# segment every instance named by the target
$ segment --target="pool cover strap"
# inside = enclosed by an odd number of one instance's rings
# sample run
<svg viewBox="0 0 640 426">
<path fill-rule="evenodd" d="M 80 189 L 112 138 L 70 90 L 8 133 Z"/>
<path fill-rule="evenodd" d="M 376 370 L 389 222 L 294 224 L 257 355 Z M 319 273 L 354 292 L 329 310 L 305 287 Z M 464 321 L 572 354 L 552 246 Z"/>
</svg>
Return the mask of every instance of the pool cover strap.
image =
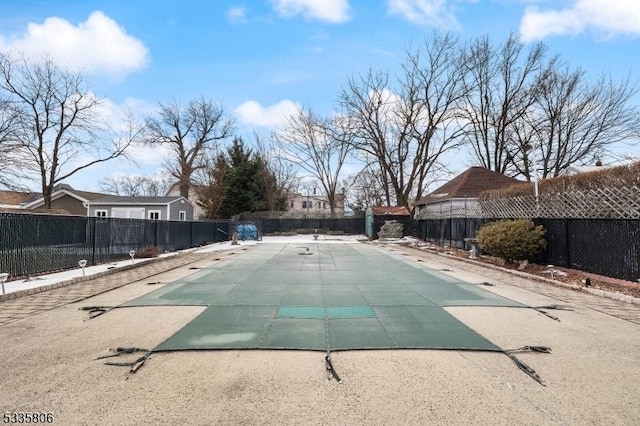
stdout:
<svg viewBox="0 0 640 426">
<path fill-rule="evenodd" d="M 80 308 L 83 311 L 88 311 L 89 317 L 89 319 L 92 319 L 105 313 L 112 309 L 113 309 L 113 307 L 107 306 L 87 306 Z"/>
<path fill-rule="evenodd" d="M 108 361 L 104 362 L 105 365 L 130 367 L 129 375 L 134 374 L 141 368 L 152 353 L 151 350 L 134 347 L 125 348 L 123 347 L 117 347 L 113 354 L 106 355 L 96 358 L 96 360 L 117 357 L 124 355 L 136 353 L 145 353 L 133 361 L 117 362 L 112 361 Z"/>
<path fill-rule="evenodd" d="M 540 353 L 551 353 L 551 348 L 544 346 L 525 346 L 515 349 L 509 350 L 505 350 L 504 353 L 511 358 L 518 367 L 528 375 L 544 387 L 546 384 L 544 381 L 537 373 L 534 369 L 516 357 L 514 353 L 519 353 L 529 351 Z"/>
<path fill-rule="evenodd" d="M 342 380 L 336 372 L 334 368 L 331 360 L 330 351 L 327 351 L 327 353 L 325 357 L 326 368 L 328 372 L 328 380 L 331 380 L 333 377 L 340 384 L 342 384 Z"/>
</svg>

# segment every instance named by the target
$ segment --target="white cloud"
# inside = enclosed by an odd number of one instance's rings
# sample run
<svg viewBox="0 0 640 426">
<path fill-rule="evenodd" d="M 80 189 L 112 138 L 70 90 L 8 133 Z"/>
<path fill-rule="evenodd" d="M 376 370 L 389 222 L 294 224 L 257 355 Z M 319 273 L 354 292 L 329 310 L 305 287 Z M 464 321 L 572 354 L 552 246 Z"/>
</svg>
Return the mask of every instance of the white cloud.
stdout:
<svg viewBox="0 0 640 426">
<path fill-rule="evenodd" d="M 56 17 L 47 18 L 42 24 L 34 23 L 29 23 L 24 34 L 20 36 L 8 36 L 0 34 L 0 51 L 18 51 L 30 56 L 38 56 L 47 55 L 60 64 L 75 70 L 81 70 L 89 73 L 104 75 L 115 78 L 121 78 L 130 73 L 145 67 L 149 61 L 148 50 L 141 41 L 127 34 L 125 30 L 113 20 L 100 11 L 96 11 L 91 14 L 87 20 L 75 26 L 62 18 Z"/>
<path fill-rule="evenodd" d="M 284 17 L 292 17 L 300 14 L 309 19 L 315 19 L 326 22 L 333 23 L 342 23 L 350 20 L 349 11 L 349 5 L 348 0 L 269 0 L 278 14 Z"/>
<path fill-rule="evenodd" d="M 227 12 L 227 18 L 232 22 L 244 22 L 246 17 L 246 11 L 244 7 L 231 7 Z"/>
<path fill-rule="evenodd" d="M 576 35 L 588 29 L 607 36 L 618 34 L 640 35 L 640 0 L 576 0 L 572 7 L 558 10 L 542 10 L 535 6 L 527 7 L 520 26 L 521 39 L 525 41 L 540 40 L 548 36 L 565 34 Z"/>
<path fill-rule="evenodd" d="M 455 30 L 460 28 L 460 25 L 454 14 L 454 7 L 451 0 L 388 0 L 388 10 L 390 14 L 401 16 L 409 21 L 419 25 L 424 25 L 449 30 Z"/>
<path fill-rule="evenodd" d="M 295 113 L 299 108 L 297 104 L 290 100 L 283 100 L 271 106 L 264 107 L 256 101 L 251 100 L 243 103 L 234 110 L 234 113 L 240 123 L 263 127 L 277 127 L 286 123 L 287 117 Z"/>
</svg>

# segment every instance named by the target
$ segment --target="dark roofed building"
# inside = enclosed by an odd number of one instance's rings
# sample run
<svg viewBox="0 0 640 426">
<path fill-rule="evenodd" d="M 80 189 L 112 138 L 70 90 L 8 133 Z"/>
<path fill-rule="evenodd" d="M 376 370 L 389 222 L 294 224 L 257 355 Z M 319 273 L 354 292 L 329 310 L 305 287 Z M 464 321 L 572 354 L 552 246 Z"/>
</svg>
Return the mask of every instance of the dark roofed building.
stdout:
<svg viewBox="0 0 640 426">
<path fill-rule="evenodd" d="M 418 200 L 415 206 L 416 218 L 420 219 L 429 218 L 462 217 L 474 217 L 479 215 L 479 205 L 477 201 L 481 193 L 488 190 L 494 190 L 508 187 L 522 182 L 518 180 L 479 166 L 473 166 L 424 197 Z"/>
</svg>

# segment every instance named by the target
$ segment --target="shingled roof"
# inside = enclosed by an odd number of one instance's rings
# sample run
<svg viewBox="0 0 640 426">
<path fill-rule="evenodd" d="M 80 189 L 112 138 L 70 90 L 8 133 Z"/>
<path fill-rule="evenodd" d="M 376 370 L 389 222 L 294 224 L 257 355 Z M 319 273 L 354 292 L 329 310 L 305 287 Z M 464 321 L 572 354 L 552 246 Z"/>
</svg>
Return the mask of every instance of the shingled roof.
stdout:
<svg viewBox="0 0 640 426">
<path fill-rule="evenodd" d="M 405 216 L 409 216 L 410 214 L 407 208 L 403 206 L 373 206 L 372 209 L 373 215 L 384 215 Z"/>
<path fill-rule="evenodd" d="M 91 201 L 91 205 L 104 204 L 168 204 L 184 198 L 179 196 L 121 196 L 111 195 L 109 196 L 105 196 Z"/>
<path fill-rule="evenodd" d="M 418 200 L 415 204 L 427 204 L 445 201 L 452 199 L 473 199 L 478 198 L 481 193 L 487 190 L 493 190 L 507 187 L 522 182 L 518 180 L 479 166 L 473 166 L 424 197 Z"/>
<path fill-rule="evenodd" d="M 0 190 L 0 204 L 17 205 L 24 203 L 34 195 L 33 193 L 27 192 L 14 191 L 6 190 Z"/>
</svg>

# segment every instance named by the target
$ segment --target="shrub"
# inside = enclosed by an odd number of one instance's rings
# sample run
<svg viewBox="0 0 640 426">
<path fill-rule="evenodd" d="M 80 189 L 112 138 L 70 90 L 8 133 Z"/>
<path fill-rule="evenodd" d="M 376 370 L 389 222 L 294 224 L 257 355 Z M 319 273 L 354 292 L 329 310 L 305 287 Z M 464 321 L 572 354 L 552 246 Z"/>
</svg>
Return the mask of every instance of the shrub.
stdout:
<svg viewBox="0 0 640 426">
<path fill-rule="evenodd" d="M 545 229 L 540 225 L 536 227 L 531 219 L 517 219 L 515 220 L 503 220 L 484 225 L 479 231 L 477 235 L 479 247 L 487 253 L 493 256 L 499 257 L 507 261 L 522 260 L 530 260 L 533 256 L 541 251 L 545 246 Z"/>
<path fill-rule="evenodd" d="M 135 257 L 138 258 L 154 258 L 158 256 L 159 255 L 159 251 L 157 247 L 153 246 L 150 246 L 136 253 Z"/>
</svg>

